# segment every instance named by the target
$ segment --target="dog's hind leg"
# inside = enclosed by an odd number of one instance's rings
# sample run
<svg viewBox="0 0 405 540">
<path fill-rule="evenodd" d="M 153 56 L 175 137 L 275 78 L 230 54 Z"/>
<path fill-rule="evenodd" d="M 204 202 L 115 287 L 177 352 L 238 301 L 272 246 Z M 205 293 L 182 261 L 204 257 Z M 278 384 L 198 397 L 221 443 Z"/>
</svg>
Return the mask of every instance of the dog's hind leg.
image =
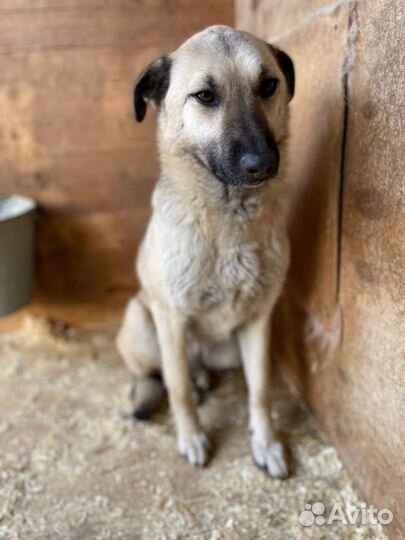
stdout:
<svg viewBox="0 0 405 540">
<path fill-rule="evenodd" d="M 132 396 L 134 408 L 134 416 L 140 420 L 146 420 L 160 405 L 165 395 L 164 387 L 159 373 L 161 368 L 160 351 L 156 331 L 152 317 L 142 297 L 142 292 L 130 300 L 127 306 L 122 324 L 116 339 L 117 347 L 128 368 L 134 376 Z"/>
</svg>

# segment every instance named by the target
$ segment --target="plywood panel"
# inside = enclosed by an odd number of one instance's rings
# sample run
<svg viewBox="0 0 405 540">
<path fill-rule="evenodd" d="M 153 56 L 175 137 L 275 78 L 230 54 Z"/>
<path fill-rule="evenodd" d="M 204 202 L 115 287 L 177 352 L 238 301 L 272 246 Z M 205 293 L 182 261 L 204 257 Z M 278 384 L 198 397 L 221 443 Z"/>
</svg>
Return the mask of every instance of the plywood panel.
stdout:
<svg viewBox="0 0 405 540">
<path fill-rule="evenodd" d="M 271 36 L 273 40 L 285 37 L 319 17 L 331 15 L 345 0 L 339 0 L 335 1 L 327 0 L 273 0 L 269 1 L 247 0 L 236 0 L 237 23 L 239 28 L 258 34 L 262 36 L 267 35 Z"/>
<path fill-rule="evenodd" d="M 339 382 L 339 399 L 342 404 L 343 417 L 339 421 L 338 428 L 345 431 L 345 436 L 356 441 L 356 445 L 347 444 L 342 448 L 347 462 L 356 473 L 360 487 L 378 507 L 390 508 L 396 516 L 395 529 L 401 538 L 405 536 L 405 257 L 405 102 L 396 89 L 405 87 L 405 43 L 403 37 L 403 24 L 405 20 L 405 5 L 394 0 L 383 0 L 378 2 L 359 3 L 355 14 L 360 33 L 355 50 L 355 66 L 349 77 L 349 104 L 345 168 L 341 300 L 345 316 L 345 337 L 340 360 L 344 377 Z"/>
<path fill-rule="evenodd" d="M 325 3 L 321 1 L 251 2 L 241 0 L 241 25 L 259 32 L 266 39 L 275 39 L 293 55 L 297 69 L 297 94 L 292 106 L 291 174 L 294 196 L 291 216 L 292 264 L 286 290 L 276 317 L 276 352 L 310 405 L 329 440 L 335 445 L 368 502 L 379 508 L 389 508 L 395 515 L 389 531 L 393 538 L 405 538 L 405 396 L 405 184 L 405 106 L 401 89 L 405 87 L 405 43 L 403 39 L 405 5 L 394 0 Z"/>
<path fill-rule="evenodd" d="M 276 341 L 277 353 L 280 357 L 288 359 L 291 371 L 301 389 L 307 391 L 309 400 L 318 395 L 317 387 L 313 386 L 312 378 L 316 372 L 319 380 L 324 366 L 334 362 L 335 353 L 340 341 L 340 310 L 337 301 L 338 273 L 339 199 L 341 176 L 342 128 L 344 112 L 344 92 L 341 80 L 342 58 L 345 54 L 347 7 L 342 5 L 328 17 L 318 17 L 289 36 L 277 41 L 277 45 L 287 51 L 294 59 L 296 74 L 296 94 L 291 105 L 291 127 L 289 179 L 291 194 L 290 231 L 292 246 L 291 267 L 283 300 L 276 316 Z M 273 41 L 271 32 L 264 35 L 269 41 Z"/>
</svg>

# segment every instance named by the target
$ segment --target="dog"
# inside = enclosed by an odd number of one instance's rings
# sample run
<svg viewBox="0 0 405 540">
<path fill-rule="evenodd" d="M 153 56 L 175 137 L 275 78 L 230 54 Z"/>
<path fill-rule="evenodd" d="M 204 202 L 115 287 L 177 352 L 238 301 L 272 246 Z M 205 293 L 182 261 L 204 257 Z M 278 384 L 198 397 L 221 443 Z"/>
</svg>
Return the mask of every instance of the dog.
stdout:
<svg viewBox="0 0 405 540">
<path fill-rule="evenodd" d="M 141 287 L 139 293 L 129 301 L 117 339 L 118 350 L 136 379 L 135 416 L 144 420 L 156 409 L 164 394 L 163 384 L 158 374 L 162 373 L 176 427 L 179 451 L 186 460 L 196 466 L 205 466 L 209 455 L 209 443 L 199 421 L 193 396 L 193 377 L 202 388 L 207 385 L 206 368 L 221 368 L 242 364 L 248 386 L 250 439 L 253 461 L 275 479 L 289 475 L 285 449 L 273 430 L 270 413 L 270 321 L 274 306 L 281 293 L 289 263 L 289 243 L 287 233 L 288 192 L 286 182 L 289 103 L 294 94 L 294 63 L 285 52 L 247 33 L 224 26 L 212 26 L 190 38 L 172 54 L 157 59 L 139 77 L 134 92 L 134 106 L 137 121 L 143 121 L 149 103 L 158 108 L 158 139 L 161 173 L 152 197 L 153 213 L 137 257 L 137 270 Z"/>
</svg>

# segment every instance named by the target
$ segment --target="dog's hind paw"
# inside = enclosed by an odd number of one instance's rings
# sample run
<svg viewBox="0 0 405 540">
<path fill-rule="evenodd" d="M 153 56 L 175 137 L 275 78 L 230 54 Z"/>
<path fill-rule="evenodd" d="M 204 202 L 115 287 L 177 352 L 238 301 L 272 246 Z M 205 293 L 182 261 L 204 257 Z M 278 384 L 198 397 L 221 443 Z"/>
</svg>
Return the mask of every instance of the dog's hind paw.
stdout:
<svg viewBox="0 0 405 540">
<path fill-rule="evenodd" d="M 158 409 L 165 397 L 165 390 L 161 380 L 158 376 L 152 375 L 150 376 L 138 377 L 134 377 L 131 393 L 131 398 L 134 407 L 133 411 L 133 415 L 136 420 L 143 421 L 149 420 L 153 413 Z"/>
<path fill-rule="evenodd" d="M 180 435 L 178 439 L 178 446 L 180 454 L 192 465 L 201 467 L 205 465 L 208 461 L 210 445 L 207 436 L 202 432 L 195 432 L 191 433 L 188 433 L 184 435 Z"/>
<path fill-rule="evenodd" d="M 251 444 L 253 460 L 258 467 L 262 469 L 272 478 L 284 479 L 288 477 L 288 464 L 285 449 L 281 442 L 275 441 L 267 445 L 264 445 L 253 438 Z"/>
</svg>

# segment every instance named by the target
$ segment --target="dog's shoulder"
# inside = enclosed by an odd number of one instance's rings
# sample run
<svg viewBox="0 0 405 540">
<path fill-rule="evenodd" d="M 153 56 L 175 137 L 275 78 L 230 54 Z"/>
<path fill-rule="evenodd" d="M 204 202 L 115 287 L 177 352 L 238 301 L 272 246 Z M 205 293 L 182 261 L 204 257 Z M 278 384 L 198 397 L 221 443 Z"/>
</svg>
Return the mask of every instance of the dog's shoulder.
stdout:
<svg viewBox="0 0 405 540">
<path fill-rule="evenodd" d="M 152 198 L 153 213 L 138 258 L 138 272 L 143 286 L 153 289 L 153 294 L 157 295 L 173 308 L 187 311 L 192 303 L 190 299 L 191 291 L 196 291 L 212 270 L 215 260 L 215 250 L 207 235 L 206 227 L 198 212 L 194 211 L 192 201 L 185 201 L 172 184 L 163 179 L 157 183 Z"/>
</svg>

